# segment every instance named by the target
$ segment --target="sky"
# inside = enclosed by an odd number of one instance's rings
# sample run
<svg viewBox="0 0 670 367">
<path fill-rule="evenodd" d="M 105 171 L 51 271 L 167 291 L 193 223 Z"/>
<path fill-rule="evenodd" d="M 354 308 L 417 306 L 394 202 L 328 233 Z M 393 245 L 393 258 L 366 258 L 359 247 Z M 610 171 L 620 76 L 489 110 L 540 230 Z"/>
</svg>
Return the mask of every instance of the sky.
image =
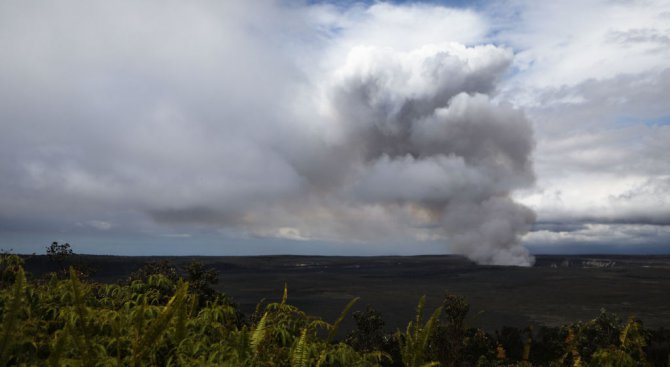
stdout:
<svg viewBox="0 0 670 367">
<path fill-rule="evenodd" d="M 670 2 L 654 0 L 357 2 L 349 1 L 99 1 L 0 1 L 0 249 L 40 254 L 51 241 L 69 242 L 78 253 L 129 255 L 245 255 L 268 254 L 375 255 L 460 254 L 483 264 L 530 265 L 540 253 L 670 253 L 670 14 Z"/>
</svg>

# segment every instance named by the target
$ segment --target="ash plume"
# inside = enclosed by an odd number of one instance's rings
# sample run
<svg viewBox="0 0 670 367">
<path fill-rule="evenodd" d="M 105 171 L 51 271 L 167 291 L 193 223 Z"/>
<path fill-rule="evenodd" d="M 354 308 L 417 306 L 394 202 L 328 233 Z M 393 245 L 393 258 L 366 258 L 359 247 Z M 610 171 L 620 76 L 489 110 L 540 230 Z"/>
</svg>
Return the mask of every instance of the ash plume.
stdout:
<svg viewBox="0 0 670 367">
<path fill-rule="evenodd" d="M 340 188 L 357 201 L 392 208 L 399 206 L 412 207 L 415 213 L 423 213 L 423 225 L 431 226 L 447 237 L 451 252 L 464 255 L 481 264 L 529 266 L 535 260 L 521 244 L 520 237 L 530 230 L 535 217 L 530 209 L 513 201 L 509 195 L 516 189 L 527 187 L 534 182 L 531 154 L 534 144 L 531 126 L 522 113 L 509 105 L 492 101 L 496 83 L 509 66 L 512 56 L 511 51 L 490 45 L 469 48 L 458 44 L 425 46 L 405 53 L 386 48 L 364 47 L 354 48 L 325 89 L 326 115 L 342 129 L 342 139 L 331 147 L 327 154 L 338 158 L 348 169 L 328 170 L 348 178 L 333 178 L 338 182 L 344 182 Z M 319 182 L 323 173 L 311 171 L 305 176 Z"/>
</svg>

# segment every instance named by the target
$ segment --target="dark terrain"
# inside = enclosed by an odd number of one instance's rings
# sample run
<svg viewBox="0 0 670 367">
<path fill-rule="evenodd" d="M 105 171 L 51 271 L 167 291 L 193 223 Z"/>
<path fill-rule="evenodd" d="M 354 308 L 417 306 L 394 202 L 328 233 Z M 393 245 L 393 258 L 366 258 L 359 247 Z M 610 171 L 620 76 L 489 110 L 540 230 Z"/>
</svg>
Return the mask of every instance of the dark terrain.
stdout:
<svg viewBox="0 0 670 367">
<path fill-rule="evenodd" d="M 490 330 L 506 325 L 521 327 L 534 324 L 557 325 L 595 318 L 602 307 L 624 318 L 634 316 L 642 320 L 647 328 L 670 327 L 670 256 L 538 256 L 536 265 L 530 268 L 479 266 L 461 257 L 453 256 L 379 257 L 266 256 L 248 257 L 129 257 L 76 255 L 70 261 L 89 266 L 95 270 L 92 280 L 107 282 L 123 280 L 145 263 L 160 260 L 168 260 L 181 267 L 195 259 L 219 271 L 219 290 L 232 296 L 245 313 L 251 313 L 261 298 L 273 303 L 281 297 L 285 282 L 289 286 L 289 302 L 309 313 L 333 321 L 348 301 L 357 296 L 362 298 L 356 309 L 370 305 L 383 313 L 388 331 L 403 327 L 413 318 L 415 305 L 421 295 L 426 295 L 429 308 L 437 306 L 446 292 L 464 296 L 472 306 L 468 319 L 471 326 L 480 326 Z M 46 256 L 32 256 L 27 259 L 26 270 L 38 275 L 54 269 Z"/>
</svg>

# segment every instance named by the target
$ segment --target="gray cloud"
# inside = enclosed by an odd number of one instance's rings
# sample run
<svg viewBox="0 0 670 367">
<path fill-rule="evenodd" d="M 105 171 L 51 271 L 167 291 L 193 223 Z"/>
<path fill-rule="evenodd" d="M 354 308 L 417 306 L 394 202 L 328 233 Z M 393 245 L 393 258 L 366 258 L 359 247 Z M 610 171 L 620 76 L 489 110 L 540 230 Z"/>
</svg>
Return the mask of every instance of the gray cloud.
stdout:
<svg viewBox="0 0 670 367">
<path fill-rule="evenodd" d="M 109 245 L 115 237 L 154 236 L 162 241 L 171 234 L 194 239 L 204 232 L 213 243 L 219 238 L 310 241 L 370 248 L 370 253 L 403 252 L 437 242 L 448 243 L 449 249 L 485 263 L 528 264 L 533 261 L 521 244 L 521 238 L 530 243 L 659 243 L 666 238 L 670 215 L 669 142 L 670 71 L 667 67 L 667 4 L 651 1 L 625 4 L 568 2 L 558 7 L 536 2 L 483 3 L 476 12 L 429 5 L 372 4 L 340 7 L 279 2 L 118 2 L 102 4 L 75 0 L 56 3 L 0 3 L 0 188 L 0 241 L 23 231 L 61 238 L 105 233 Z M 537 211 L 540 222 L 532 226 L 534 215 L 525 205 Z"/>
<path fill-rule="evenodd" d="M 533 224 L 532 228 L 532 232 L 544 231 L 551 232 L 561 233 L 562 232 L 575 232 L 583 230 L 586 228 L 585 223 L 559 221 L 561 222 L 538 221 Z"/>
<path fill-rule="evenodd" d="M 656 48 L 667 47 L 670 43 L 670 35 L 666 32 L 657 29 L 649 28 L 638 28 L 625 31 L 611 31 L 606 37 L 608 41 L 618 43 L 624 45 L 624 46 L 633 44 L 633 45 L 642 43 L 652 45 Z"/>
<path fill-rule="evenodd" d="M 200 224 L 205 225 L 228 226 L 241 225 L 244 221 L 244 215 L 239 212 L 226 213 L 205 207 L 193 207 L 191 208 L 165 209 L 152 209 L 147 212 L 155 222 L 170 224 Z"/>
<path fill-rule="evenodd" d="M 536 2 L 484 3 L 477 12 L 426 5 L 331 6 L 278 2 L 159 2 L 92 4 L 81 0 L 35 5 L 24 3 L 0 3 L 0 104 L 0 223 L 3 233 L 28 230 L 61 234 L 106 232 L 110 237 L 120 233 L 185 234 L 201 231 L 237 238 L 290 238 L 297 241 L 336 241 L 382 247 L 392 241 L 418 247 L 433 240 L 448 243 L 449 249 L 486 263 L 528 264 L 532 260 L 519 242 L 541 234 L 565 241 L 593 241 L 636 244 L 655 235 L 667 239 L 668 207 L 670 71 L 666 67 L 667 3 L 650 1 L 627 4 L 568 2 L 558 7 Z M 541 223 L 532 228 L 533 213 L 509 197 L 537 211 Z M 508 11 L 508 19 L 490 9 Z"/>
<path fill-rule="evenodd" d="M 5 179 L 0 182 L 0 215 L 30 223 L 49 222 L 51 227 L 70 228 L 72 223 L 84 223 L 101 215 L 100 221 L 113 220 L 119 230 L 129 224 L 122 218 L 130 213 L 145 212 L 161 222 L 178 222 L 188 216 L 174 213 L 200 207 L 205 213 L 236 212 L 302 191 L 300 178 L 283 158 L 274 151 L 268 140 L 285 128 L 283 109 L 289 94 L 286 90 L 300 73 L 288 55 L 273 47 L 292 32 L 302 32 L 294 18 L 301 16 L 269 3 L 256 5 L 202 3 L 198 5 L 118 2 L 104 5 L 75 1 L 36 7 L 26 4 L 0 4 L 0 46 L 6 56 L 0 60 L 0 119 L 0 172 Z M 203 211 L 194 211 L 194 219 L 204 219 Z M 143 220 L 136 226 L 150 228 L 154 225 Z M 27 227 L 18 223 L 7 225 L 16 229 Z M 243 31 L 244 27 L 254 25 L 254 32 Z"/>
<path fill-rule="evenodd" d="M 667 198 L 670 188 L 668 177 L 670 156 L 666 147 L 670 134 L 670 126 L 667 122 L 670 109 L 666 101 L 670 96 L 670 70 L 665 69 L 630 75 L 621 75 L 601 80 L 589 80 L 573 86 L 545 90 L 537 95 L 540 101 L 537 106 L 526 110 L 534 123 L 539 142 L 535 161 L 539 179 L 537 191 L 528 193 L 523 202 L 531 204 L 538 212 L 540 221 L 577 221 L 594 223 L 625 224 L 665 224 L 670 216 L 670 203 Z"/>
<path fill-rule="evenodd" d="M 582 228 L 571 231 L 560 231 L 540 230 L 534 231 L 525 236 L 524 240 L 530 246 L 542 248 L 543 252 L 553 253 L 564 252 L 566 247 L 569 251 L 578 253 L 585 251 L 578 248 L 591 249 L 586 251 L 593 251 L 594 245 L 599 247 L 593 253 L 617 252 L 632 253 L 667 253 L 668 247 L 667 239 L 670 234 L 670 226 L 664 225 L 624 224 L 607 224 L 585 223 Z"/>
<path fill-rule="evenodd" d="M 529 265 L 533 259 L 520 244 L 520 236 L 527 232 L 535 217 L 530 210 L 511 201 L 508 196 L 513 190 L 531 185 L 534 179 L 530 157 L 534 141 L 530 125 L 522 114 L 509 106 L 492 103 L 487 95 L 508 64 L 512 55 L 506 50 L 491 46 L 467 48 L 457 45 L 418 49 L 405 53 L 369 47 L 353 49 L 343 67 L 335 73 L 335 80 L 327 95 L 331 100 L 334 120 L 344 125 L 346 130 L 342 145 L 348 152 L 358 152 L 358 160 L 348 166 L 354 167 L 352 192 L 357 200 L 388 205 L 406 204 L 415 206 L 430 214 L 427 219 L 437 222 L 449 240 L 451 250 L 483 263 L 518 265 Z"/>
</svg>

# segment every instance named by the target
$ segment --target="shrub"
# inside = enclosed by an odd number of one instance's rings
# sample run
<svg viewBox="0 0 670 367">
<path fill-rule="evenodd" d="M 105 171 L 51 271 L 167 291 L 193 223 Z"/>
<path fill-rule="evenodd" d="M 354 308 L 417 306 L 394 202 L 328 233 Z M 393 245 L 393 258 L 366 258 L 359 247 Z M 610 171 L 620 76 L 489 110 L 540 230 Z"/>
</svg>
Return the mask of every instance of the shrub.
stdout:
<svg viewBox="0 0 670 367">
<path fill-rule="evenodd" d="M 172 282 L 176 283 L 179 279 L 179 275 L 176 266 L 175 266 L 167 260 L 156 261 L 147 263 L 142 266 L 130 275 L 127 282 L 131 283 L 135 281 L 147 282 L 150 276 L 155 275 L 162 275 L 168 279 Z"/>
<path fill-rule="evenodd" d="M 363 352 L 368 352 L 376 350 L 383 350 L 386 338 L 384 332 L 384 327 L 385 323 L 381 313 L 369 306 L 363 311 L 357 311 L 353 313 L 355 328 L 347 335 L 345 340 L 348 345 L 352 346 L 355 350 Z"/>
<path fill-rule="evenodd" d="M 212 268 L 206 269 L 202 263 L 197 261 L 192 261 L 186 268 L 186 280 L 189 282 L 191 291 L 198 296 L 200 304 L 205 305 L 206 303 L 215 301 L 219 295 L 212 287 L 214 285 L 218 283 L 218 274 L 216 270 Z"/>
<path fill-rule="evenodd" d="M 19 269 L 23 266 L 24 262 L 22 258 L 17 255 L 6 252 L 3 251 L 0 255 L 0 286 L 3 287 L 14 282 Z"/>
</svg>

